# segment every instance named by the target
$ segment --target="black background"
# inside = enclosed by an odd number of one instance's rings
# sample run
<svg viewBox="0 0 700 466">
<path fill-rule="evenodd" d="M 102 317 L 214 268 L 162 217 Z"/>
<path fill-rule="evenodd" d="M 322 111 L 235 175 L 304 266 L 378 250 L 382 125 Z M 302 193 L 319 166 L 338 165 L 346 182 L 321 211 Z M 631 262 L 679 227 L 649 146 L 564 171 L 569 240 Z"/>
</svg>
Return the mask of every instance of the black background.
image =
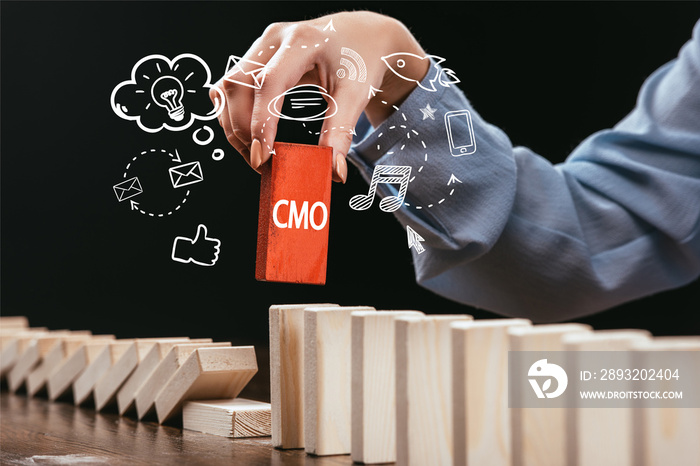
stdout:
<svg viewBox="0 0 700 466">
<path fill-rule="evenodd" d="M 360 213 L 348 209 L 348 198 L 367 189 L 354 167 L 346 186 L 333 185 L 328 276 L 325 287 L 255 282 L 254 277 L 259 178 L 227 143 L 216 122 L 208 123 L 217 131 L 214 142 L 204 148 L 193 144 L 190 131 L 148 134 L 112 113 L 109 100 L 112 88 L 129 77 L 133 65 L 141 58 L 156 53 L 172 58 L 181 53 L 195 53 L 207 63 L 216 79 L 224 72 L 228 54 L 242 55 L 270 22 L 301 20 L 344 9 L 372 9 L 395 17 L 407 24 L 428 52 L 444 57 L 462 80 L 461 86 L 483 117 L 506 131 L 515 145 L 526 145 L 555 162 L 562 161 L 581 140 L 594 131 L 614 125 L 633 107 L 640 84 L 655 69 L 676 56 L 700 14 L 698 2 L 535 2 L 255 2 L 2 2 L 1 9 L 2 315 L 25 314 L 34 326 L 80 329 L 126 337 L 182 335 L 257 343 L 267 339 L 267 309 L 271 303 L 334 302 L 344 305 L 372 305 L 380 309 L 418 309 L 428 313 L 470 313 L 481 319 L 496 315 L 445 300 L 416 286 L 404 232 L 392 216 L 375 209 Z M 184 161 L 200 160 L 205 176 L 177 215 L 153 219 L 129 210 L 128 202 L 118 203 L 112 190 L 132 157 L 147 148 L 178 150 Z M 597 328 L 646 328 L 657 334 L 700 334 L 700 282 L 582 319 Z M 199 223 L 207 224 L 210 235 L 223 241 L 219 260 L 213 268 L 178 263 L 169 259 L 174 236 L 193 236 Z M 307 135 L 289 131 L 279 139 L 308 143 Z M 225 149 L 225 159 L 215 163 L 210 154 L 217 147 Z M 140 170 L 158 170 L 146 164 Z M 150 199 L 154 205 L 168 200 Z"/>
</svg>

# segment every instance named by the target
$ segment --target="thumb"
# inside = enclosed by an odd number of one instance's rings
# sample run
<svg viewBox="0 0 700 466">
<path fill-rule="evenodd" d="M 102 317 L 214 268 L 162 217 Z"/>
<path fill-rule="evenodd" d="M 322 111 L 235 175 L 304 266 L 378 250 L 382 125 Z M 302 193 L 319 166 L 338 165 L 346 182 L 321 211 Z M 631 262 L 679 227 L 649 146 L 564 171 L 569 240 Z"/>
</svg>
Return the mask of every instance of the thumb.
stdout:
<svg viewBox="0 0 700 466">
<path fill-rule="evenodd" d="M 334 101 L 329 102 L 329 110 L 332 116 L 324 120 L 318 145 L 333 147 L 333 177 L 334 181 L 345 183 L 347 176 L 347 166 L 346 157 L 351 145 L 356 123 L 368 102 L 366 95 L 364 96 L 365 84 L 354 81 L 347 81 L 349 85 L 341 85 L 333 97 Z M 334 113 L 331 107 L 335 107 L 336 111 Z"/>
<path fill-rule="evenodd" d="M 200 236 L 202 239 L 206 239 L 207 233 L 207 227 L 203 224 L 199 224 L 197 232 L 195 237 L 192 242 L 193 244 L 197 243 L 200 239 Z"/>
</svg>

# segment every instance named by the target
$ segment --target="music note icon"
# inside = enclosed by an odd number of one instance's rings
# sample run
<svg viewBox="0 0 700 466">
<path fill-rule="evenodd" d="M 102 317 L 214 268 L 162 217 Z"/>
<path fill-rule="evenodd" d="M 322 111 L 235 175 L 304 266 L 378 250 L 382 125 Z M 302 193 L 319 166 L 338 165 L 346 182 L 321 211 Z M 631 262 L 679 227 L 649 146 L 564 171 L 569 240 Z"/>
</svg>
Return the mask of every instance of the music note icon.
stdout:
<svg viewBox="0 0 700 466">
<path fill-rule="evenodd" d="M 372 206 L 377 186 L 379 183 L 400 184 L 397 196 L 388 196 L 381 200 L 379 206 L 382 211 L 387 212 L 392 212 L 398 210 L 403 203 L 407 191 L 411 170 L 411 166 L 399 166 L 377 165 L 374 170 L 369 189 L 368 194 L 364 195 L 362 194 L 353 196 L 349 202 L 350 207 L 355 210 L 365 210 Z"/>
</svg>

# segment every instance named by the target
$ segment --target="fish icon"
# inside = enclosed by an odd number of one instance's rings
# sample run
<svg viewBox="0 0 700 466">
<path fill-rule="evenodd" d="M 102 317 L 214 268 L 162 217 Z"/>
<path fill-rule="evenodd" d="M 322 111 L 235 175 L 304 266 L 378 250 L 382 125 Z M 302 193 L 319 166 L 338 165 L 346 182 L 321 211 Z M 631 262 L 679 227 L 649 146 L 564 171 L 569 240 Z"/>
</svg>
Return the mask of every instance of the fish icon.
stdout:
<svg viewBox="0 0 700 466">
<path fill-rule="evenodd" d="M 433 55 L 427 55 L 423 57 L 412 53 L 397 52 L 380 58 L 397 77 L 417 83 L 419 87 L 427 91 L 434 92 L 437 90 L 435 86 L 436 82 L 445 87 L 461 82 L 452 69 L 447 68 L 443 68 L 439 65 L 446 60 L 441 57 Z M 407 76 L 404 70 L 415 69 L 418 67 L 418 62 L 425 60 L 429 60 L 432 58 L 435 62 L 434 66 L 428 71 L 431 76 L 426 86 L 422 84 L 420 79 L 418 79 L 414 76 Z"/>
</svg>

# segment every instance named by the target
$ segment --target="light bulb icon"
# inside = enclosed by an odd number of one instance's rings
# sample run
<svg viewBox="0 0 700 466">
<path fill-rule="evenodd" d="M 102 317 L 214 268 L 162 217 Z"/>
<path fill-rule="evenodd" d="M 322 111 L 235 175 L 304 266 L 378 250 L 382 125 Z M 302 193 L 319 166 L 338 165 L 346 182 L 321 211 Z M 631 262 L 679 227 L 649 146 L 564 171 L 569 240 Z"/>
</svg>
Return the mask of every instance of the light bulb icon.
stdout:
<svg viewBox="0 0 700 466">
<path fill-rule="evenodd" d="M 168 110 L 168 114 L 170 118 L 176 121 L 183 121 L 185 111 L 182 102 L 184 91 L 182 83 L 176 78 L 171 76 L 162 76 L 156 80 L 151 88 L 151 95 L 154 102 L 158 105 Z"/>
</svg>

